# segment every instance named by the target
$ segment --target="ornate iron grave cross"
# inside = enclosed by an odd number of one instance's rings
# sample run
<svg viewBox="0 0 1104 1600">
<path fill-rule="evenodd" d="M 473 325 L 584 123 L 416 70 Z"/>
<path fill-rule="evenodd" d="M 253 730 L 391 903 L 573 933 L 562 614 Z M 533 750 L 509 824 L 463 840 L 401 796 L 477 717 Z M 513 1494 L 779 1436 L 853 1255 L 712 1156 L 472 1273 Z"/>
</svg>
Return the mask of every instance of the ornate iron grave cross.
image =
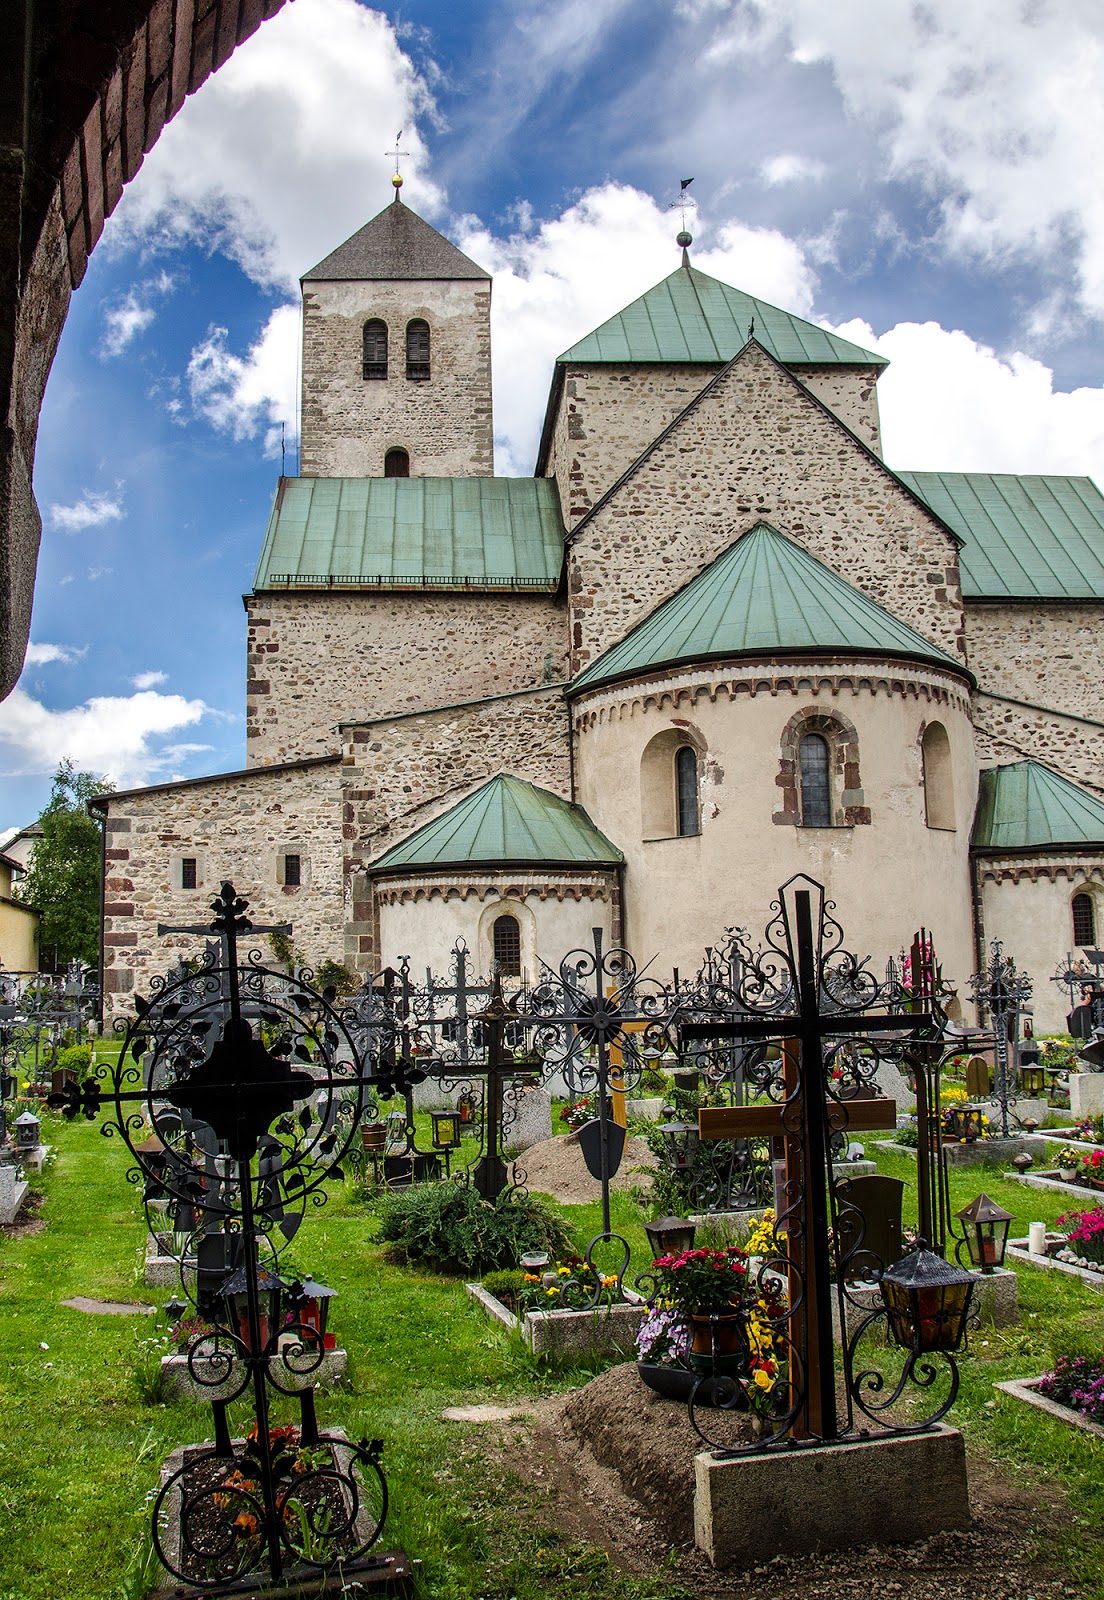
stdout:
<svg viewBox="0 0 1104 1600">
<path fill-rule="evenodd" d="M 1072 1036 L 1079 1039 L 1091 1038 L 1095 1030 L 1104 1026 L 1104 950 L 1083 947 L 1081 960 L 1075 962 L 1071 952 L 1067 954 L 1065 967 L 1054 974 L 1051 981 L 1067 988 L 1071 1010 L 1067 1018 L 1067 1027 Z"/>
<path fill-rule="evenodd" d="M 280 1278 L 279 1258 L 309 1205 L 324 1205 L 323 1183 L 342 1174 L 339 1163 L 357 1131 L 365 1091 L 370 1085 L 331 989 L 319 995 L 303 972 L 290 979 L 263 966 L 257 951 L 240 961 L 238 939 L 255 931 L 232 885 L 225 883 L 208 929 L 220 938 L 196 972 L 153 982 L 149 999 L 136 998 L 136 1018 L 115 1026 L 124 1036 L 118 1061 L 49 1099 L 67 1115 L 94 1118 L 108 1099 L 115 1113 L 102 1132 L 121 1135 L 138 1165 L 130 1179 L 192 1214 L 197 1254 L 222 1234 L 222 1268 L 215 1291 L 181 1280 L 196 1305 L 198 1329 L 187 1345 L 188 1376 L 212 1395 L 215 1447 L 191 1449 L 161 1487 L 153 1507 L 153 1539 L 162 1564 L 192 1592 L 231 1592 L 249 1585 L 248 1575 L 266 1571 L 274 1586 L 299 1576 L 366 1583 L 406 1570 L 405 1557 L 369 1555 L 384 1526 L 388 1494 L 379 1464 L 381 1444 L 319 1431 L 314 1408 L 314 1382 L 326 1355 L 320 1327 L 305 1317 L 303 1287 Z M 250 1389 L 254 1419 L 245 1441 L 232 1440 L 226 1408 Z M 270 1424 L 270 1389 L 299 1401 L 298 1426 Z M 201 1159 L 193 1156 L 196 1129 Z"/>
<path fill-rule="evenodd" d="M 740 998 L 744 1015 L 735 1020 L 687 1022 L 680 1027 L 681 1040 L 775 1041 L 781 1046 L 782 1071 L 762 1086 L 782 1099 L 777 1104 L 700 1110 L 699 1125 L 702 1139 L 765 1136 L 780 1137 L 785 1143 L 785 1179 L 777 1225 L 787 1235 L 787 1255 L 779 1261 L 788 1279 L 789 1402 L 775 1436 L 828 1441 L 846 1436 L 838 1415 L 832 1325 L 833 1292 L 845 1317 L 839 1262 L 834 1276 L 829 1229 L 835 1219 L 831 1171 L 831 1136 L 851 1128 L 886 1128 L 895 1126 L 895 1103 L 870 1094 L 873 1064 L 864 1067 L 856 1047 L 861 1042 L 878 1057 L 871 1035 L 930 1036 L 936 1024 L 932 1012 L 878 1012 L 863 1008 L 888 997 L 865 967 L 841 949 L 842 931 L 831 917 L 822 886 L 799 874 L 780 888 L 776 918 L 767 931 L 768 951 L 745 968 Z M 851 1365 L 858 1334 L 844 1352 L 848 1402 L 860 1400 Z M 828 1086 L 836 1062 L 845 1063 L 838 1093 Z"/>
<path fill-rule="evenodd" d="M 1011 1137 L 1010 1111 L 1015 1105 L 1014 1049 L 1018 1039 L 1021 1010 L 1033 994 L 1032 983 L 1027 974 L 1018 970 L 1012 958 L 1004 956 L 1002 942 L 994 939 L 990 945 L 989 961 L 982 970 L 972 975 L 969 981 L 975 1003 L 989 1012 L 993 1036 L 995 1065 L 993 1092 L 990 1103 L 1000 1111 L 1000 1133 L 1005 1138 Z"/>
</svg>

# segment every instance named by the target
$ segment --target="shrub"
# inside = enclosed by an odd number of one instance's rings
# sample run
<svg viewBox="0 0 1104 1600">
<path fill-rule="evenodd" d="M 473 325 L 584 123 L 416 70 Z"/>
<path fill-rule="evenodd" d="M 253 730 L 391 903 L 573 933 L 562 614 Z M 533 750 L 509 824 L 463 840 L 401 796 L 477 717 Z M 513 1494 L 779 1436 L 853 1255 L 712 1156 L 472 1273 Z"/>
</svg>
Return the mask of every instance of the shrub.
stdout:
<svg viewBox="0 0 1104 1600">
<path fill-rule="evenodd" d="M 521 1269 L 510 1268 L 490 1272 L 485 1275 L 482 1281 L 482 1288 L 499 1299 L 504 1295 L 515 1295 L 520 1292 L 525 1282 L 526 1275 Z"/>
<path fill-rule="evenodd" d="M 58 1052 L 54 1065 L 56 1069 L 71 1071 L 81 1075 L 85 1074 L 90 1070 L 92 1058 L 92 1048 L 90 1044 L 82 1044 L 63 1049 Z"/>
<path fill-rule="evenodd" d="M 401 1257 L 440 1268 L 479 1275 L 515 1264 L 523 1253 L 543 1249 L 556 1256 L 569 1248 L 569 1236 L 563 1221 L 542 1202 L 517 1190 L 507 1190 L 495 1200 L 484 1201 L 472 1187 L 458 1182 L 444 1182 L 388 1192 L 379 1202 L 379 1237 Z"/>
</svg>

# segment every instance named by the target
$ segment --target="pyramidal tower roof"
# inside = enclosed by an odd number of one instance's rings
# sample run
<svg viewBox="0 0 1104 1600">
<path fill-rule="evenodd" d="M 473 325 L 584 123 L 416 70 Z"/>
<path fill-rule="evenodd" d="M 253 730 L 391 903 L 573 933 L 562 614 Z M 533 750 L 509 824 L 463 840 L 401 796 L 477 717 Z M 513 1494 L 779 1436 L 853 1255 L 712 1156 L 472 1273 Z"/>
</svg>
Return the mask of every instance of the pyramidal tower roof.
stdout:
<svg viewBox="0 0 1104 1600">
<path fill-rule="evenodd" d="M 490 865 L 560 864 L 618 864 L 624 857 L 595 826 L 582 808 L 528 782 L 506 774 L 499 774 L 454 806 L 401 841 L 370 867 L 372 874 L 397 871 L 428 871 L 443 867 L 480 862 Z"/>
<path fill-rule="evenodd" d="M 305 275 L 300 281 L 433 280 L 488 280 L 490 275 L 473 262 L 428 223 L 403 203 L 396 192 L 395 200 Z"/>
<path fill-rule="evenodd" d="M 1037 762 L 1027 759 L 980 773 L 979 801 L 972 842 L 973 850 L 988 854 L 1008 850 L 1016 852 L 1063 847 L 1098 847 L 1104 839 L 1104 801 Z"/>
<path fill-rule="evenodd" d="M 817 652 L 840 653 L 930 661 L 969 676 L 963 664 L 891 614 L 797 544 L 766 523 L 758 524 L 609 650 L 588 665 L 572 683 L 571 694 L 605 683 L 686 662 L 738 657 Z"/>
<path fill-rule="evenodd" d="M 751 335 L 781 363 L 790 366 L 844 365 L 883 368 L 887 359 L 685 264 L 558 357 L 558 363 L 728 362 L 741 350 Z"/>
</svg>

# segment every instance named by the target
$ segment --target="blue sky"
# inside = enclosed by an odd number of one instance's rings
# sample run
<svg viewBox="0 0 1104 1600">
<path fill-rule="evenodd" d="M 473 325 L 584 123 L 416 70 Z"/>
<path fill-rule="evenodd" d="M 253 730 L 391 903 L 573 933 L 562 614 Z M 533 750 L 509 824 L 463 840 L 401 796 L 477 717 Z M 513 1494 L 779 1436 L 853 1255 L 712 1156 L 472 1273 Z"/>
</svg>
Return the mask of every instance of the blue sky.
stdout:
<svg viewBox="0 0 1104 1600">
<path fill-rule="evenodd" d="M 1096 0 L 930 0 L 927 5 L 848 0 L 528 0 L 460 6 L 423 0 L 377 11 L 348 0 L 292 0 L 181 111 L 124 195 L 76 295 L 46 395 L 35 474 L 44 528 L 29 661 L 18 689 L 0 708 L 0 831 L 34 819 L 61 756 L 128 786 L 244 765 L 244 610 L 284 444 L 296 471 L 297 278 L 391 199 L 389 150 L 401 126 L 406 200 L 494 273 L 496 471 L 531 472 L 552 357 L 676 266 L 678 179 L 694 176 L 693 260 L 706 271 L 880 349 L 893 363 L 880 385 L 887 460 L 899 467 L 1085 473 L 1104 481 L 1104 199 L 1097 180 L 1104 143 L 1104 18 Z"/>
</svg>

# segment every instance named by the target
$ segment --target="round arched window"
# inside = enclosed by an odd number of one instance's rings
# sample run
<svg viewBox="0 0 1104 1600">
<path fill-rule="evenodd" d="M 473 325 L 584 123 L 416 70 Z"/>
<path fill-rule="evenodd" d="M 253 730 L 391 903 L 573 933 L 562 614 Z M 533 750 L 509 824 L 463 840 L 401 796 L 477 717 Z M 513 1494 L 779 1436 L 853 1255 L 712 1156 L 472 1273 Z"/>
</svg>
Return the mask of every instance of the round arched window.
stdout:
<svg viewBox="0 0 1104 1600">
<path fill-rule="evenodd" d="M 511 914 L 503 914 L 494 921 L 492 932 L 493 955 L 499 971 L 506 975 L 521 975 L 521 939 L 520 926 L 516 917 Z"/>
<path fill-rule="evenodd" d="M 829 774 L 829 748 L 827 740 L 821 734 L 809 733 L 802 737 L 800 744 L 801 820 L 803 827 L 828 827 L 832 825 Z"/>
<path fill-rule="evenodd" d="M 384 478 L 408 478 L 410 474 L 410 459 L 409 454 L 404 448 L 394 448 L 386 452 L 384 466 Z"/>
</svg>

